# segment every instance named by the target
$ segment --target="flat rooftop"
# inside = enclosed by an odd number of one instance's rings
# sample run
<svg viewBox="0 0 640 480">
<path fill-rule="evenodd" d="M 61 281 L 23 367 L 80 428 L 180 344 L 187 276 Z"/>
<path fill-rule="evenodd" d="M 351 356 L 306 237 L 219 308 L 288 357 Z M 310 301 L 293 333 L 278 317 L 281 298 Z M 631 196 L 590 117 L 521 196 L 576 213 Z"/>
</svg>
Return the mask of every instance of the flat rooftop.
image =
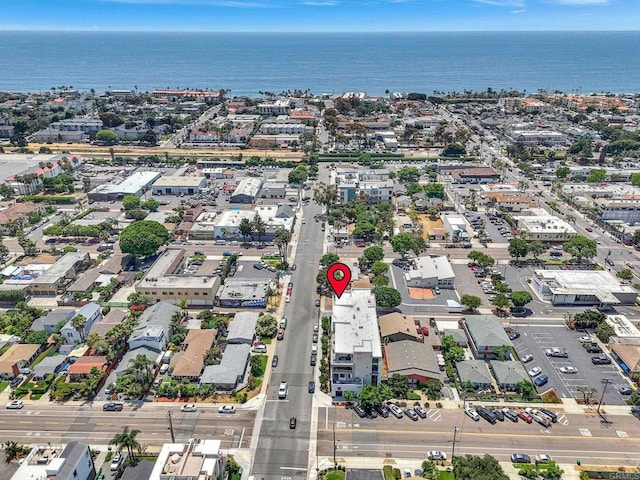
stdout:
<svg viewBox="0 0 640 480">
<path fill-rule="evenodd" d="M 186 288 L 199 288 L 204 289 L 213 288 L 217 281 L 218 277 L 210 275 L 201 275 L 190 273 L 183 274 L 180 269 L 177 268 L 186 254 L 186 250 L 169 248 L 162 252 L 140 281 L 139 285 L 146 288 L 151 287 L 167 288 L 171 287 Z"/>
<path fill-rule="evenodd" d="M 613 275 L 606 271 L 570 270 L 535 270 L 535 276 L 545 282 L 553 294 L 558 295 L 570 295 L 577 294 L 597 296 L 601 301 L 609 303 L 620 303 L 613 293 L 636 293 L 632 287 L 625 285 L 621 285 Z"/>
<path fill-rule="evenodd" d="M 373 357 L 382 358 L 382 350 L 376 312 L 376 302 L 374 296 L 369 288 L 364 289 L 352 288 L 352 290 L 343 294 L 341 298 L 334 297 L 332 320 L 334 332 L 334 354 L 353 354 L 359 352 L 370 352 Z"/>
</svg>

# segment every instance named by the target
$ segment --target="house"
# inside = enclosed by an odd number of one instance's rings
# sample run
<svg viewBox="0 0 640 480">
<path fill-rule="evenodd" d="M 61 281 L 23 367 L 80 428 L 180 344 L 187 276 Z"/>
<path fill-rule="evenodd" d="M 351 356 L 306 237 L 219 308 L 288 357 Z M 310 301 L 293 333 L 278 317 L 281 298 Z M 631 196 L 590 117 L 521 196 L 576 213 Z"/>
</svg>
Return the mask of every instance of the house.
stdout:
<svg viewBox="0 0 640 480">
<path fill-rule="evenodd" d="M 331 391 L 332 397 L 343 397 L 346 391 L 351 391 L 357 396 L 363 385 L 377 385 L 381 382 L 382 370 L 382 348 L 377 325 L 376 306 L 375 299 L 369 287 L 358 286 L 354 284 L 349 292 L 345 292 L 340 298 L 334 297 L 333 302 L 332 320 L 333 340 L 330 365 Z"/>
<path fill-rule="evenodd" d="M 174 316 L 182 317 L 182 309 L 169 303 L 160 301 L 154 304 L 146 309 L 140 317 L 137 326 L 132 333 L 128 341 L 129 349 L 133 350 L 140 347 L 145 346 L 157 352 L 164 351 L 171 335 L 171 323 Z"/>
<path fill-rule="evenodd" d="M 83 356 L 78 358 L 75 362 L 71 364 L 67 370 L 72 381 L 78 381 L 88 375 L 93 368 L 97 368 L 100 372 L 105 372 L 109 363 L 106 356 Z"/>
<path fill-rule="evenodd" d="M 510 359 L 511 350 L 503 347 L 513 347 L 501 323 L 497 317 L 493 316 L 477 316 L 466 316 L 462 323 L 464 329 L 468 339 L 470 346 L 475 358 L 480 359 L 491 359 L 496 358 L 496 349 L 504 349 L 505 359 Z"/>
<path fill-rule="evenodd" d="M 43 212 L 45 208 L 45 205 L 36 203 L 28 201 L 21 203 L 15 203 L 4 210 L 0 211 L 0 233 L 4 235 L 8 234 L 7 226 L 15 222 L 22 221 L 24 225 L 28 225 L 28 219 L 29 215 L 35 212 Z"/>
<path fill-rule="evenodd" d="M 208 350 L 212 348 L 216 340 L 218 333 L 217 329 L 207 329 L 203 330 L 197 329 L 191 329 L 188 332 L 182 346 L 184 350 L 173 368 L 172 377 L 179 380 L 186 379 L 193 381 L 197 381 L 200 377 L 205 366 L 205 356 Z"/>
<path fill-rule="evenodd" d="M 154 365 L 159 355 L 156 351 L 144 346 L 134 349 L 136 350 L 129 350 L 126 354 L 122 356 L 116 369 L 115 370 L 116 378 L 128 372 L 137 356 L 142 355 Z"/>
<path fill-rule="evenodd" d="M 418 342 L 423 342 L 422 334 L 418 332 L 418 324 L 412 316 L 404 315 L 398 312 L 394 312 L 378 317 L 378 324 L 381 337 L 385 343 L 406 340 Z"/>
<path fill-rule="evenodd" d="M 64 293 L 66 285 L 75 279 L 78 273 L 83 270 L 89 264 L 89 254 L 85 252 L 68 252 L 47 270 L 32 281 L 30 288 L 32 295 L 54 296 L 58 294 Z"/>
<path fill-rule="evenodd" d="M 80 277 L 67 288 L 67 292 L 75 298 L 83 297 L 93 290 L 99 283 L 98 280 L 101 274 L 98 268 L 91 268 L 79 276 Z"/>
<path fill-rule="evenodd" d="M 153 470 L 155 463 L 151 461 L 145 460 L 144 460 L 129 464 L 125 470 L 120 480 L 148 480 Z"/>
<path fill-rule="evenodd" d="M 84 341 L 94 323 L 103 317 L 100 305 L 95 303 L 89 303 L 80 308 L 75 315 L 61 328 L 60 333 L 66 343 L 76 344 Z M 85 324 L 81 331 L 76 330 L 72 324 L 74 316 L 81 316 L 85 318 L 86 320 Z"/>
<path fill-rule="evenodd" d="M 18 468 L 11 479 L 16 480 L 46 479 L 53 480 L 95 480 L 96 472 L 89 445 L 79 441 L 73 441 L 64 446 L 62 445 L 43 444 L 35 446 L 27 456 L 20 463 Z"/>
<path fill-rule="evenodd" d="M 633 305 L 637 297 L 637 293 L 630 285 L 621 285 L 615 277 L 608 271 L 581 270 L 545 270 L 539 269 L 534 271 L 534 276 L 531 281 L 531 288 L 547 301 L 555 305 Z"/>
<path fill-rule="evenodd" d="M 416 259 L 410 269 L 404 273 L 405 283 L 408 288 L 414 287 L 423 288 L 433 288 L 437 287 L 449 289 L 454 289 L 455 274 L 446 256 L 425 256 Z"/>
<path fill-rule="evenodd" d="M 490 373 L 486 362 L 482 360 L 467 360 L 456 363 L 456 368 L 460 381 L 463 386 L 468 385 L 473 385 L 473 388 L 482 389 L 488 389 L 492 387 L 493 383 L 493 379 Z"/>
<path fill-rule="evenodd" d="M 452 336 L 456 345 L 464 348 L 468 348 L 468 340 L 464 330 L 462 329 L 444 329 L 442 335 L 445 336 Z"/>
<path fill-rule="evenodd" d="M 520 212 L 523 210 L 537 207 L 538 203 L 528 195 L 523 193 L 512 191 L 491 191 L 482 193 L 481 196 L 486 199 L 488 205 L 495 204 L 495 208 L 498 209 L 509 212 Z"/>
<path fill-rule="evenodd" d="M 68 310 L 56 309 L 49 312 L 45 316 L 37 318 L 33 323 L 30 330 L 37 331 L 43 331 L 49 334 L 55 333 L 59 329 L 58 325 L 64 325 L 74 316 L 75 312 L 74 310 Z"/>
<path fill-rule="evenodd" d="M 255 337 L 255 331 L 258 319 L 260 314 L 257 312 L 237 312 L 228 326 L 227 339 L 227 343 L 232 344 L 245 344 L 252 345 Z"/>
<path fill-rule="evenodd" d="M 3 380 L 11 379 L 20 374 L 20 369 L 27 368 L 42 350 L 42 345 L 26 344 L 12 344 L 0 357 L 0 378 L 5 379 Z"/>
<path fill-rule="evenodd" d="M 200 384 L 208 384 L 213 385 L 218 391 L 235 391 L 242 382 L 245 376 L 251 350 L 251 346 L 245 343 L 236 344 L 228 343 L 224 349 L 220 364 L 205 367 L 200 379 Z"/>
<path fill-rule="evenodd" d="M 123 309 L 112 308 L 102 319 L 96 321 L 89 330 L 89 334 L 94 333 L 98 334 L 102 338 L 104 338 L 108 331 L 112 329 L 115 325 L 119 324 L 124 321 L 127 315 L 127 311 Z"/>
<path fill-rule="evenodd" d="M 112 274 L 116 275 L 124 271 L 127 271 L 131 266 L 135 264 L 135 256 L 127 254 L 116 254 L 97 267 L 101 274 Z"/>
<path fill-rule="evenodd" d="M 163 444 L 152 471 L 147 480 L 187 480 L 191 479 L 214 480 L 221 480 L 225 479 L 226 461 L 221 451 L 221 441 L 210 439 L 192 439 L 185 443 Z"/>
<path fill-rule="evenodd" d="M 36 381 L 40 381 L 46 379 L 48 375 L 58 373 L 66 360 L 66 355 L 55 355 L 53 356 L 48 356 L 42 359 L 38 364 L 33 367 L 32 371 L 33 379 Z"/>
<path fill-rule="evenodd" d="M 399 374 L 407 377 L 411 385 L 421 385 L 432 379 L 439 380 L 441 375 L 437 362 L 436 354 L 431 346 L 409 340 L 386 343 L 384 347 L 385 360 L 387 375 Z"/>
<path fill-rule="evenodd" d="M 248 204 L 254 202 L 258 195 L 262 186 L 262 179 L 253 177 L 242 179 L 229 198 L 231 203 L 243 203 Z"/>
<path fill-rule="evenodd" d="M 21 339 L 18 336 L 9 334 L 0 334 L 0 350 L 3 350 L 5 347 L 10 346 L 16 343 L 20 342 Z"/>
<path fill-rule="evenodd" d="M 510 391 L 516 391 L 518 383 L 522 381 L 529 381 L 531 380 L 521 362 L 519 361 L 502 361 L 492 360 L 489 363 L 497 384 L 500 389 Z"/>
<path fill-rule="evenodd" d="M 155 261 L 135 287 L 136 292 L 149 297 L 156 301 L 168 302 L 176 304 L 183 300 L 192 306 L 213 306 L 220 284 L 220 277 L 216 275 L 200 274 L 196 271 L 191 271 L 187 269 L 189 257 L 185 249 L 168 248 L 158 255 Z"/>
</svg>

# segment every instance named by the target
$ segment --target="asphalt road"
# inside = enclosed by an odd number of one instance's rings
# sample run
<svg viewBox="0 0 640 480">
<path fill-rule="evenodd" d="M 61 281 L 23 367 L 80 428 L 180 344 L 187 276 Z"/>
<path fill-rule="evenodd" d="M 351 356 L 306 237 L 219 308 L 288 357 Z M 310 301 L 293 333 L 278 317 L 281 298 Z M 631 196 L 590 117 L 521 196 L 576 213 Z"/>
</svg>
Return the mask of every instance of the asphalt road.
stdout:
<svg viewBox="0 0 640 480">
<path fill-rule="evenodd" d="M 312 342 L 313 324 L 318 320 L 319 310 L 314 305 L 316 283 L 315 278 L 323 248 L 321 224 L 312 220 L 315 215 L 321 212 L 321 207 L 312 202 L 304 208 L 303 216 L 308 220 L 301 227 L 294 263 L 298 266 L 292 277 L 293 289 L 290 303 L 286 305 L 285 312 L 288 322 L 284 340 L 277 343 L 277 353 L 279 357 L 279 365 L 271 373 L 258 444 L 251 474 L 262 480 L 280 480 L 284 476 L 295 478 L 306 478 L 309 458 L 310 432 L 310 423 L 312 412 L 312 395 L 308 393 L 308 382 L 313 380 L 313 368 L 309 364 Z M 288 394 L 286 399 L 279 401 L 277 393 L 281 381 L 286 381 L 288 385 Z M 289 429 L 289 419 L 293 416 L 297 417 L 297 429 Z M 327 172 L 323 167 L 320 174 L 321 180 L 327 182 Z"/>
<path fill-rule="evenodd" d="M 430 409 L 428 418 L 414 422 L 405 417 L 400 419 L 390 416 L 385 419 L 360 419 L 351 410 L 321 408 L 319 415 L 318 442 L 319 455 L 332 457 L 334 452 L 333 427 L 335 422 L 336 458 L 360 456 L 369 457 L 424 458 L 428 450 L 441 450 L 451 457 L 454 425 L 459 428 L 455 449 L 456 455 L 469 454 L 480 455 L 487 453 L 507 462 L 511 453 L 548 454 L 561 463 L 574 463 L 578 457 L 586 464 L 638 465 L 637 453 L 640 449 L 640 421 L 631 416 L 609 416 L 611 424 L 602 424 L 599 416 L 582 414 L 559 416 L 559 422 L 546 429 L 534 423 L 529 425 L 521 421 L 515 424 L 507 420 L 491 425 L 482 419 L 478 422 L 471 421 L 462 411 Z"/>
<path fill-rule="evenodd" d="M 177 442 L 185 441 L 190 438 L 210 438 L 222 440 L 222 448 L 249 448 L 256 414 L 255 410 L 239 410 L 235 415 L 219 414 L 216 407 L 199 407 L 197 412 L 180 412 L 180 404 L 145 404 L 139 408 L 128 405 L 120 412 L 103 412 L 99 406 L 88 404 L 83 406 L 71 405 L 55 405 L 45 401 L 39 400 L 34 402 L 27 402 L 22 410 L 0 410 L 0 437 L 24 443 L 50 442 L 54 443 L 81 440 L 93 444 L 107 444 L 115 434 L 121 432 L 124 426 L 141 431 L 137 438 L 142 445 L 147 444 L 157 445 L 171 441 L 167 412 L 171 409 L 175 438 Z"/>
</svg>

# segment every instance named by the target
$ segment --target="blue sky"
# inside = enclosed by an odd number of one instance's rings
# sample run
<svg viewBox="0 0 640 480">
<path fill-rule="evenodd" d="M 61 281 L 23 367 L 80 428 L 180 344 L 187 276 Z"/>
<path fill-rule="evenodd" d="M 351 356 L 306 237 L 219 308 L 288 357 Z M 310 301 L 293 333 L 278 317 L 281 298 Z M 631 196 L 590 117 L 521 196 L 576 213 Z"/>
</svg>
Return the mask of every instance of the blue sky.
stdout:
<svg viewBox="0 0 640 480">
<path fill-rule="evenodd" d="M 192 31 L 262 31 L 266 32 L 343 31 L 460 31 L 549 30 L 638 30 L 640 25 L 640 0 L 2 0 L 1 30 Z"/>
</svg>

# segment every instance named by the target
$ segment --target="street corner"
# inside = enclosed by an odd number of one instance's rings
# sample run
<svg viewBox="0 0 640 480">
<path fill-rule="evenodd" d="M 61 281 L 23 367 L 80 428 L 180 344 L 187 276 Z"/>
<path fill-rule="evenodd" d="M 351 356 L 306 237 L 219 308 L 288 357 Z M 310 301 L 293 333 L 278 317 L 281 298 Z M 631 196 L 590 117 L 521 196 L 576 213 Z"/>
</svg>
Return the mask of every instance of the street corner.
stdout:
<svg viewBox="0 0 640 480">
<path fill-rule="evenodd" d="M 240 407 L 241 410 L 254 410 L 260 407 L 265 402 L 266 398 L 266 394 L 261 393 L 249 400 Z"/>
</svg>

